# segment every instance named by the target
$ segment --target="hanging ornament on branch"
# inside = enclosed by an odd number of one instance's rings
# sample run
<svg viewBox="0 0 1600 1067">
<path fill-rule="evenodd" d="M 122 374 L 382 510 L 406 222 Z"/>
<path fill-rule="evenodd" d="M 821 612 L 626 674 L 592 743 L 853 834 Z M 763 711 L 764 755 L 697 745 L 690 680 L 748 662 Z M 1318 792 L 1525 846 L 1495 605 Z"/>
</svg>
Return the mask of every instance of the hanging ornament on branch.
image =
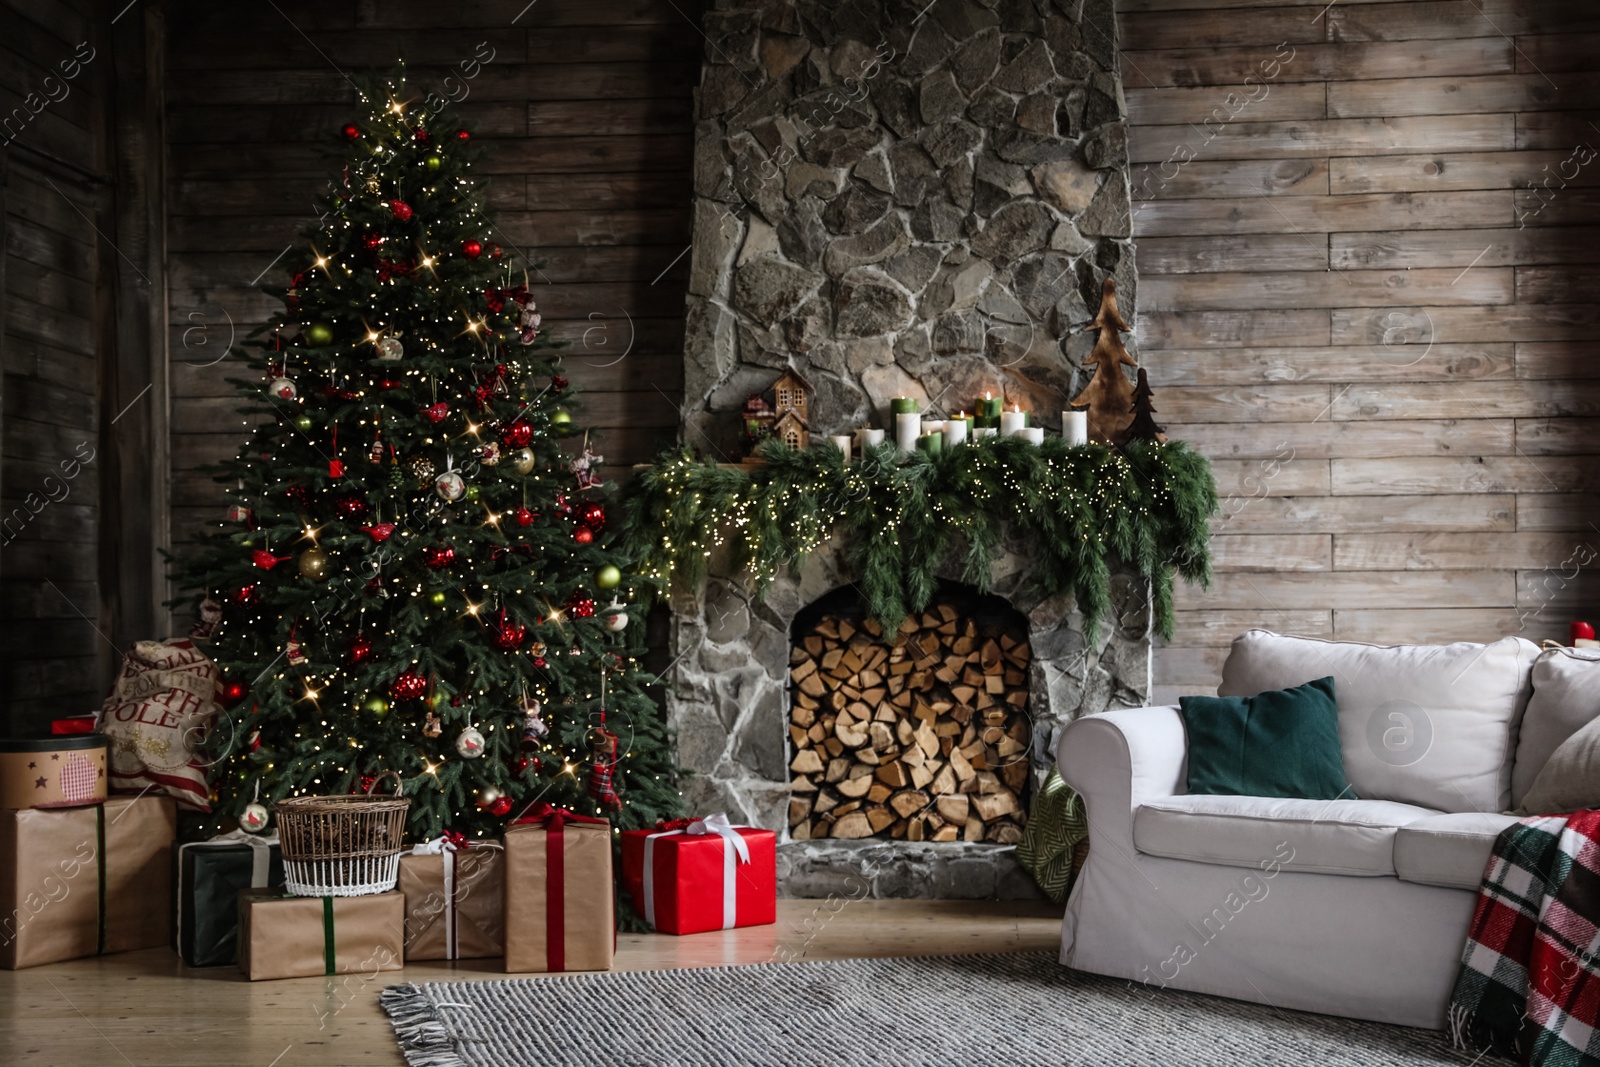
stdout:
<svg viewBox="0 0 1600 1067">
<path fill-rule="evenodd" d="M 591 752 L 591 765 L 587 783 L 589 795 L 604 811 L 620 811 L 622 806 L 621 800 L 615 788 L 615 772 L 618 755 L 619 737 L 606 728 L 606 671 L 603 665 L 601 669 L 599 724 L 590 736 Z"/>
<path fill-rule="evenodd" d="M 494 646 L 503 651 L 512 652 L 520 649 L 526 640 L 528 633 L 527 625 L 510 621 L 505 608 L 501 608 L 489 628 Z"/>
<path fill-rule="evenodd" d="M 376 342 L 378 362 L 391 363 L 400 362 L 404 354 L 404 344 L 399 340 L 400 334 L 399 330 L 393 333 L 382 337 Z"/>
<path fill-rule="evenodd" d="M 298 569 L 301 576 L 310 580 L 319 582 L 326 580 L 329 575 L 329 558 L 324 550 L 314 545 L 300 554 L 298 562 Z"/>
<path fill-rule="evenodd" d="M 486 741 L 484 736 L 476 727 L 469 726 L 458 735 L 455 746 L 458 752 L 463 758 L 474 759 L 481 757 L 485 753 Z"/>
<path fill-rule="evenodd" d="M 251 552 L 253 565 L 262 570 L 271 570 L 280 563 L 288 561 L 291 557 L 277 557 L 268 550 L 258 549 Z"/>
<path fill-rule="evenodd" d="M 401 672 L 392 682 L 390 688 L 390 696 L 394 701 L 399 702 L 421 699 L 426 693 L 427 686 L 426 679 L 412 670 L 408 669 Z"/>
</svg>

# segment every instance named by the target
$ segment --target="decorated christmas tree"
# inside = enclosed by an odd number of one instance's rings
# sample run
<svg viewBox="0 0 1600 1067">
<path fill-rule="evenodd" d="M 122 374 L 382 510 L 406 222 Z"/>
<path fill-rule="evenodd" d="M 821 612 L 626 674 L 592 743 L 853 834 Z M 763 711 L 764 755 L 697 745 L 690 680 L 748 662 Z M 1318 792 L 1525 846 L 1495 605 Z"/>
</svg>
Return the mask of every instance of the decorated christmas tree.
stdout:
<svg viewBox="0 0 1600 1067">
<path fill-rule="evenodd" d="M 528 801 L 543 801 L 641 826 L 678 811 L 679 799 L 660 711 L 643 690 L 641 620 L 627 610 L 641 586 L 612 544 L 616 526 L 588 448 L 567 410 L 573 393 L 545 339 L 525 268 L 501 247 L 472 166 L 479 153 L 468 130 L 409 91 L 403 73 L 370 81 L 361 93 L 366 113 L 334 134 L 343 151 L 320 220 L 287 257 L 289 285 L 271 291 L 284 302 L 244 358 L 251 376 L 234 381 L 253 427 L 235 459 L 216 469 L 232 498 L 225 522 L 202 536 L 179 570 L 202 618 L 196 632 L 225 674 L 226 711 L 208 738 L 216 811 L 254 829 L 269 802 L 289 795 L 361 792 L 384 772 L 396 771 L 411 802 L 409 832 L 422 839 L 446 828 L 475 835 L 495 832 Z"/>
</svg>

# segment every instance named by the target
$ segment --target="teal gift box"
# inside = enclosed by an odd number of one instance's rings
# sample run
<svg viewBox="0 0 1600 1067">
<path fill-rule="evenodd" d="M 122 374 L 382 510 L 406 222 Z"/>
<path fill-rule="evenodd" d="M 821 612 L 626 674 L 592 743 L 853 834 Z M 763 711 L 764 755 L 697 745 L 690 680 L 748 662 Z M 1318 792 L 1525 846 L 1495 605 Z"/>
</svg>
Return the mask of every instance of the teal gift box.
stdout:
<svg viewBox="0 0 1600 1067">
<path fill-rule="evenodd" d="M 237 897 L 241 890 L 283 887 L 286 878 L 276 834 L 251 839 L 237 832 L 208 841 L 184 844 L 175 849 L 173 883 L 177 895 L 172 944 L 187 965 L 197 967 L 223 966 L 237 963 L 238 927 Z"/>
</svg>

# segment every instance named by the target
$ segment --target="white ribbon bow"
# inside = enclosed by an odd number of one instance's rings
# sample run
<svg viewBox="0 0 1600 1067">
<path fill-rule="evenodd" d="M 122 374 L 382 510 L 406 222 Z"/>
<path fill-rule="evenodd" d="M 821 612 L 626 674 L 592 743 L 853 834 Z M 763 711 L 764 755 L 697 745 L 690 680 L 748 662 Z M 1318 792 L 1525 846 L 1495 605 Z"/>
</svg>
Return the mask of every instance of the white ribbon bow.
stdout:
<svg viewBox="0 0 1600 1067">
<path fill-rule="evenodd" d="M 643 870 L 646 921 L 653 929 L 656 925 L 656 910 L 653 869 L 654 847 L 657 838 L 681 834 L 701 836 L 714 834 L 723 838 L 723 930 L 737 927 L 737 864 L 750 862 L 749 846 L 724 812 L 719 812 L 693 822 L 685 829 L 656 832 L 645 839 Z"/>
</svg>

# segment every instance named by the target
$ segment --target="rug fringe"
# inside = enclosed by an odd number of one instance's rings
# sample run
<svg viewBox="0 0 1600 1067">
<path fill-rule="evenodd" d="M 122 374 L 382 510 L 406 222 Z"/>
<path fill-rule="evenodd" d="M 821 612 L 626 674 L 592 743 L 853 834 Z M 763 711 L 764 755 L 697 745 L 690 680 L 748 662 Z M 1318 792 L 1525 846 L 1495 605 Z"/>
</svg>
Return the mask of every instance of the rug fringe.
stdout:
<svg viewBox="0 0 1600 1067">
<path fill-rule="evenodd" d="M 389 1017 L 408 1067 L 468 1067 L 467 1062 L 457 1052 L 448 1031 L 434 1006 L 418 984 L 388 986 L 379 996 L 380 1005 Z"/>
</svg>

